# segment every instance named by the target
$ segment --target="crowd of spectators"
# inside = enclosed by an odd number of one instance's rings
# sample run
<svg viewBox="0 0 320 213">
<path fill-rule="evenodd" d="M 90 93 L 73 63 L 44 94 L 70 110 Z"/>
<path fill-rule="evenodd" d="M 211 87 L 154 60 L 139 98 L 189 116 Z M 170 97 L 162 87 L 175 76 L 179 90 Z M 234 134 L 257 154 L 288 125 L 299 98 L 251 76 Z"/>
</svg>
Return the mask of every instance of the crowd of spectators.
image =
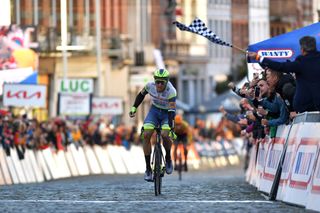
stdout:
<svg viewBox="0 0 320 213">
<path fill-rule="evenodd" d="M 51 147 L 57 150 L 66 150 L 69 144 L 73 144 L 77 147 L 85 145 L 83 144 L 94 145 L 94 144 L 101 145 L 113 144 L 116 145 L 122 145 L 129 149 L 131 143 L 139 144 L 139 136 L 137 130 L 134 126 L 130 127 L 127 127 L 122 123 L 116 126 L 101 119 L 99 120 L 91 120 L 93 119 L 84 120 L 70 121 L 57 118 L 50 119 L 46 121 L 40 122 L 35 119 L 27 119 L 26 115 L 15 117 L 11 113 L 7 113 L 4 115 L 0 115 L 0 141 L 2 146 L 6 152 L 7 155 L 10 155 L 10 147 L 15 147 L 18 153 L 19 159 L 23 158 L 23 155 L 26 148 L 33 149 L 44 149 Z"/>
<path fill-rule="evenodd" d="M 273 138 L 276 136 L 277 126 L 284 124 L 289 124 L 296 115 L 296 114 L 311 111 L 320 111 L 319 102 L 320 98 L 319 93 L 320 68 L 319 64 L 320 54 L 316 49 L 316 38 L 309 36 L 305 36 L 300 39 L 301 54 L 293 62 L 289 61 L 285 62 L 277 62 L 261 56 L 254 52 L 248 52 L 248 57 L 259 62 L 264 71 L 261 73 L 254 73 L 253 80 L 244 84 L 241 88 L 237 88 L 233 82 L 229 82 L 229 87 L 237 94 L 243 98 L 240 103 L 241 113 L 236 116 L 225 111 L 222 106 L 220 110 L 228 120 L 241 125 L 241 133 L 245 138 L 247 146 L 247 150 L 251 149 L 252 144 L 257 144 L 257 148 L 260 142 L 268 138 Z"/>
<path fill-rule="evenodd" d="M 268 68 L 259 75 L 254 75 L 252 81 L 245 84 L 240 88 L 235 87 L 233 83 L 229 83 L 229 87 L 237 94 L 242 97 L 240 104 L 241 112 L 237 115 L 229 113 L 221 106 L 220 109 L 226 119 L 240 125 L 241 129 L 241 134 L 244 139 L 244 144 L 246 152 L 244 169 L 247 169 L 250 150 L 253 144 L 258 144 L 267 138 L 273 138 L 276 136 L 277 126 L 284 124 L 288 124 L 292 118 L 293 119 L 296 114 L 292 107 L 292 102 L 294 94 L 294 90 L 291 89 L 295 87 L 294 78 L 289 74 L 284 74 L 276 72 Z M 278 79 L 287 79 L 281 81 Z M 289 87 L 291 91 L 287 91 Z M 287 88 L 285 89 L 278 89 L 280 88 Z M 283 82 L 287 82 L 284 85 Z"/>
<path fill-rule="evenodd" d="M 123 146 L 128 150 L 132 144 L 139 145 L 142 143 L 139 131 L 136 126 L 128 126 L 121 123 L 115 126 L 111 123 L 103 119 L 93 119 L 72 121 L 55 118 L 40 122 L 36 119 L 27 119 L 27 115 L 19 116 L 14 116 L 9 112 L 0 114 L 0 143 L 8 156 L 12 150 L 11 147 L 15 147 L 20 159 L 24 159 L 24 153 L 25 149 L 31 149 L 42 150 L 50 147 L 57 151 L 62 150 L 67 150 L 69 144 L 73 144 L 77 147 L 85 145 L 100 145 L 104 146 L 109 144 Z M 222 138 L 229 141 L 238 136 L 239 130 L 239 126 L 223 118 L 216 126 L 212 123 L 209 127 L 204 120 L 197 119 L 195 126 L 190 126 L 191 136 L 191 141 L 206 142 Z"/>
</svg>

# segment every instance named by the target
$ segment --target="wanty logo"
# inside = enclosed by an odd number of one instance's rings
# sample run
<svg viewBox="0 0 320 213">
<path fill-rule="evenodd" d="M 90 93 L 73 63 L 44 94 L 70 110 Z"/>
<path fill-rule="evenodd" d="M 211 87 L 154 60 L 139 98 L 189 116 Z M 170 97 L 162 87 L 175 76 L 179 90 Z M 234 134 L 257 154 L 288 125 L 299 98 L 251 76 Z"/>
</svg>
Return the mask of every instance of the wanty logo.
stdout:
<svg viewBox="0 0 320 213">
<path fill-rule="evenodd" d="M 20 91 L 14 92 L 8 91 L 6 94 L 7 97 L 9 98 L 26 99 L 31 99 L 35 97 L 38 99 L 41 98 L 41 93 L 40 91 L 32 93 L 31 93 L 27 91 Z"/>
<path fill-rule="evenodd" d="M 268 58 L 289 58 L 293 56 L 294 52 L 293 50 L 289 49 L 271 49 L 269 50 L 259 50 L 258 53 L 261 57 L 262 56 Z"/>
</svg>

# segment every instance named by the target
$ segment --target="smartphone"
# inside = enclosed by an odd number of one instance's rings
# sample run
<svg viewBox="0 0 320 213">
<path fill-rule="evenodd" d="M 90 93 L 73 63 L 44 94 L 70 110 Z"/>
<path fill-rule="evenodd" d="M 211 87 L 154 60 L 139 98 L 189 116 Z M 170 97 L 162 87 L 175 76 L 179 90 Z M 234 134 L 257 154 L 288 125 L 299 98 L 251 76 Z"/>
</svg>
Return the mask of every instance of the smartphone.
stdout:
<svg viewBox="0 0 320 213">
<path fill-rule="evenodd" d="M 244 83 L 243 87 L 246 89 L 249 89 L 250 85 L 249 82 L 245 82 L 247 83 Z"/>
<path fill-rule="evenodd" d="M 260 89 L 257 85 L 255 88 L 254 95 L 255 93 L 255 97 L 259 97 L 260 93 Z"/>
</svg>

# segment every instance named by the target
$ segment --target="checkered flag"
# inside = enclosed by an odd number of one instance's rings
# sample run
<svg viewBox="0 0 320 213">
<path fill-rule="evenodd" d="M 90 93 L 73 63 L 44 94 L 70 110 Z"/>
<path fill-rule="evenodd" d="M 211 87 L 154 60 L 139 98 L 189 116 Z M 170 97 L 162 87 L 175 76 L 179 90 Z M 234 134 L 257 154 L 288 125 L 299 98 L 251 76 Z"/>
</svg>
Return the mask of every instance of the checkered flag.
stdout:
<svg viewBox="0 0 320 213">
<path fill-rule="evenodd" d="M 173 22 L 180 30 L 184 31 L 188 31 L 202 36 L 206 38 L 212 42 L 221 45 L 226 46 L 233 47 L 233 45 L 222 40 L 214 33 L 206 27 L 205 23 L 200 20 L 201 19 L 195 18 L 191 24 L 192 25 L 187 26 L 181 23 L 177 22 L 178 21 Z"/>
</svg>

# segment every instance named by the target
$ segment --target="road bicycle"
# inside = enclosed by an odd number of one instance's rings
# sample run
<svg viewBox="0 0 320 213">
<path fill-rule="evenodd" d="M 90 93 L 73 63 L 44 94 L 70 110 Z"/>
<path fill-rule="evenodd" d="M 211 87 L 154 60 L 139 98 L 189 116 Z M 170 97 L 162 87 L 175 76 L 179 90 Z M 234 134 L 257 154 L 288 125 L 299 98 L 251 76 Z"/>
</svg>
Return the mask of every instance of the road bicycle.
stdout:
<svg viewBox="0 0 320 213">
<path fill-rule="evenodd" d="M 164 176 L 166 168 L 165 165 L 165 161 L 164 156 L 162 150 L 162 138 L 161 133 L 162 127 L 158 126 L 153 129 L 156 131 L 156 139 L 153 152 L 151 164 L 153 168 L 153 180 L 154 184 L 155 196 L 161 195 L 162 179 Z M 174 140 L 176 137 L 174 133 L 170 131 L 170 138 Z M 144 130 L 142 126 L 141 137 L 142 137 Z"/>
<path fill-rule="evenodd" d="M 155 196 L 157 196 L 161 194 L 162 181 L 162 177 L 164 177 L 165 169 L 165 162 L 162 150 L 161 140 L 162 142 L 161 131 L 161 127 L 155 127 L 156 135 L 156 140 L 153 153 L 152 160 L 151 164 L 152 164 L 154 169 L 153 172 L 153 178 L 154 184 Z"/>
</svg>

